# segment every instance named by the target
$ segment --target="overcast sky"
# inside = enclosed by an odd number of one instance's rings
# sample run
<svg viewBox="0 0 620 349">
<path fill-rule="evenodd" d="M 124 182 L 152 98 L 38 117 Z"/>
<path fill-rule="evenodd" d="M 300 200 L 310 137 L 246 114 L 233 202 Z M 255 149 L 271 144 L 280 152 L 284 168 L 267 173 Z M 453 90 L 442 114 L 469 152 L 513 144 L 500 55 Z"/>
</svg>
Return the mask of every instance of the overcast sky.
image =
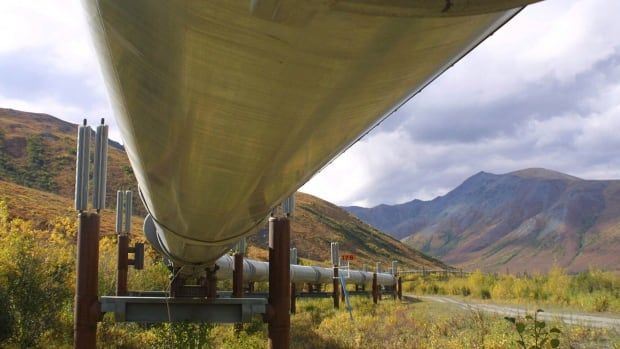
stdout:
<svg viewBox="0 0 620 349">
<path fill-rule="evenodd" d="M 382 203 L 401 203 L 415 198 L 429 199 L 446 193 L 470 176 L 480 171 L 503 173 L 529 167 L 545 167 L 589 179 L 620 178 L 620 1 L 598 0 L 550 0 L 531 5 L 371 133 L 341 156 L 304 186 L 302 190 L 342 205 L 372 206 Z M 112 125 L 111 137 L 119 139 L 79 2 L 75 0 L 0 0 L 0 107 L 46 113 L 77 123 L 87 114 L 93 122 L 104 115 Z"/>
</svg>

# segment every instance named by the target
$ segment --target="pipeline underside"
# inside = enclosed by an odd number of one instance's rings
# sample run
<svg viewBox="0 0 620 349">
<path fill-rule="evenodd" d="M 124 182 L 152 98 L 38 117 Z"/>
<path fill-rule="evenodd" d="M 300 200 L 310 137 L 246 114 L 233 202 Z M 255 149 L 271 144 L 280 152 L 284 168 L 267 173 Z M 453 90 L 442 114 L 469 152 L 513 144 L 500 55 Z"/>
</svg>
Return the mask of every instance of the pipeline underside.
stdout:
<svg viewBox="0 0 620 349">
<path fill-rule="evenodd" d="M 411 97 L 515 14 L 530 0 L 387 1 L 353 0 L 346 1 L 288 0 L 284 1 L 112 0 L 89 0 L 84 2 L 120 131 L 145 204 L 157 227 L 157 238 L 163 253 L 178 265 L 212 264 L 241 238 L 256 231 L 274 207 L 374 125 Z"/>
</svg>

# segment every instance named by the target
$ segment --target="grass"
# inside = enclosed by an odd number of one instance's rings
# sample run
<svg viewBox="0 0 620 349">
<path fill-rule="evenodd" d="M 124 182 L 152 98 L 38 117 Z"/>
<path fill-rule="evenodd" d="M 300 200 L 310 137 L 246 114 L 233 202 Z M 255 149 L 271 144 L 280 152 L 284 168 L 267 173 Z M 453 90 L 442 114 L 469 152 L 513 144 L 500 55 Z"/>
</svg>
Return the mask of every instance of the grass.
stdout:
<svg viewBox="0 0 620 349">
<path fill-rule="evenodd" d="M 337 349 L 352 348 L 423 348 L 436 349 L 477 348 L 517 348 L 518 334 L 513 330 L 512 325 L 501 317 L 488 315 L 479 312 L 457 310 L 445 304 L 427 303 L 403 303 L 386 299 L 375 306 L 369 298 L 353 297 L 353 321 L 345 310 L 333 310 L 329 299 L 298 300 L 298 313 L 291 316 L 292 336 L 291 347 L 300 349 L 331 348 Z M 178 347 L 211 348 L 264 348 L 267 340 L 266 325 L 258 321 L 245 325 L 244 331 L 237 336 L 231 325 L 203 326 L 186 324 L 160 325 L 147 329 L 131 324 L 116 324 L 106 321 L 100 328 L 100 346 L 112 348 L 121 343 L 128 348 L 145 346 L 165 348 L 174 345 Z M 553 323 L 563 332 L 559 335 L 560 348 L 617 348 L 620 344 L 619 334 L 614 330 L 584 328 Z"/>
<path fill-rule="evenodd" d="M 464 278 L 453 276 L 448 277 L 435 275 L 423 276 L 416 276 L 407 280 L 403 286 L 405 291 L 420 294 L 450 295 L 481 300 L 491 300 L 495 302 L 530 304 L 540 306 L 565 307 L 581 311 L 594 312 L 620 313 L 620 277 L 617 273 L 592 270 L 573 275 L 568 275 L 560 268 L 554 266 L 548 274 L 524 275 L 519 276 L 504 274 L 505 275 L 484 274 L 479 271 L 475 272 Z"/>
<path fill-rule="evenodd" d="M 59 218 L 42 227 L 25 220 L 10 217 L 8 205 L 0 200 L 0 348 L 70 348 L 72 340 L 72 312 L 75 257 L 75 219 Z M 426 303 L 407 303 L 385 300 L 374 306 L 369 298 L 355 296 L 352 300 L 353 310 L 353 322 L 345 310 L 332 310 L 331 299 L 299 300 L 298 313 L 292 316 L 292 348 L 448 348 L 511 348 L 518 338 L 511 324 L 501 318 L 472 311 L 463 311 L 442 304 Z M 266 325 L 259 319 L 244 325 L 244 330 L 237 336 L 232 325 L 187 324 L 188 323 L 145 325 L 114 322 L 109 313 L 99 325 L 98 348 L 264 348 L 267 340 Z M 568 327 L 561 324 L 553 324 L 561 329 L 561 348 L 620 347 L 619 334 L 614 330 Z M 147 249 L 145 271 L 130 270 L 130 289 L 160 290 L 168 288 L 168 272 L 156 255 Z M 113 236 L 104 236 L 100 243 L 100 295 L 112 294 L 114 286 L 116 244 Z M 492 285 L 485 275 L 473 275 L 470 281 L 479 283 L 470 285 L 472 295 Z M 576 285 L 588 285 L 584 280 Z M 492 287 L 489 292 L 495 294 Z"/>
</svg>

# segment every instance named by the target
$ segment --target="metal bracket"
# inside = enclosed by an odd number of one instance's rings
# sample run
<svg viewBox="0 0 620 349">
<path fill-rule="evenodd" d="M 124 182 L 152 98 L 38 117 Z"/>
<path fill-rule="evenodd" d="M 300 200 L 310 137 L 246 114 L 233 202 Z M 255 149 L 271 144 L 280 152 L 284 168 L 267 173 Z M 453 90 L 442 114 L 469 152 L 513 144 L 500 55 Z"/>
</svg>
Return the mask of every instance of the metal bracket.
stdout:
<svg viewBox="0 0 620 349">
<path fill-rule="evenodd" d="M 100 298 L 102 312 L 115 313 L 116 321 L 123 322 L 157 323 L 166 322 L 184 322 L 235 323 L 250 322 L 254 316 L 262 315 L 266 313 L 267 300 L 263 298 L 224 298 L 218 299 L 149 297 L 115 296 L 104 296 Z"/>
</svg>

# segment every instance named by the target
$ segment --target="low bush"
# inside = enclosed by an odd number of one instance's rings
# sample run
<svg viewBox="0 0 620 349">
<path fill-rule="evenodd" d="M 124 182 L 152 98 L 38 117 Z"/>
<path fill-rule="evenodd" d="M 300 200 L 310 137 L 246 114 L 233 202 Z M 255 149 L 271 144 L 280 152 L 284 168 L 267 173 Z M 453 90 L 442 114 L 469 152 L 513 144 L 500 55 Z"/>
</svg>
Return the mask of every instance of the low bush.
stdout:
<svg viewBox="0 0 620 349">
<path fill-rule="evenodd" d="M 485 274 L 479 271 L 475 271 L 465 278 L 454 276 L 450 277 L 431 275 L 410 277 L 404 284 L 404 291 L 413 293 L 460 296 L 509 302 L 549 304 L 573 307 L 582 310 L 596 312 L 620 312 L 620 276 L 611 272 L 592 270 L 573 275 L 567 275 L 560 267 L 553 267 L 547 274 L 529 275 L 501 275 Z"/>
</svg>

